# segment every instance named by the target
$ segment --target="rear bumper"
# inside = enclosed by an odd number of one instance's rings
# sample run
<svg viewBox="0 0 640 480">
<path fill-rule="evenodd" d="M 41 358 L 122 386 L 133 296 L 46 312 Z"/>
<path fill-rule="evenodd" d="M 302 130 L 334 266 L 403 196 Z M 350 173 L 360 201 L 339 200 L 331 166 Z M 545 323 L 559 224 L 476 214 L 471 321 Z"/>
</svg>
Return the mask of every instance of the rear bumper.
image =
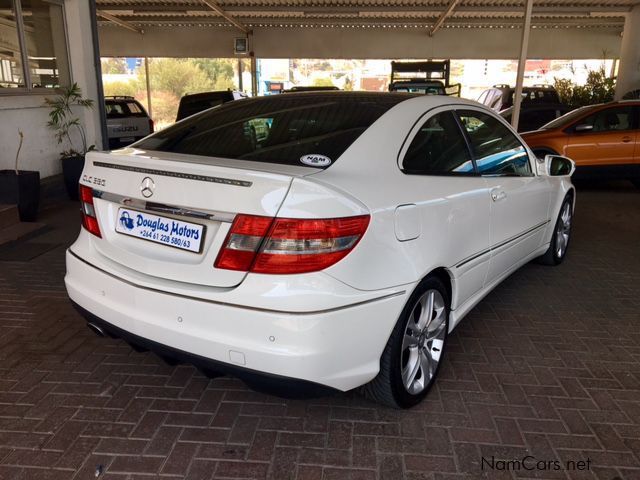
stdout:
<svg viewBox="0 0 640 480">
<path fill-rule="evenodd" d="M 233 376 L 241 379 L 255 390 L 288 398 L 302 398 L 323 396 L 335 393 L 336 389 L 308 381 L 260 372 L 221 362 L 167 346 L 128 332 L 109 323 L 98 317 L 73 301 L 72 304 L 76 309 L 89 323 L 97 326 L 110 337 L 121 339 L 138 348 L 151 351 L 165 358 L 169 358 L 178 362 L 189 363 L 205 371 Z"/>
<path fill-rule="evenodd" d="M 234 305 L 197 299 L 142 287 L 107 273 L 67 250 L 67 273 L 65 281 L 69 296 L 81 313 L 89 320 L 98 324 L 113 335 L 167 356 L 174 357 L 201 367 L 237 376 L 260 391 L 274 386 L 277 393 L 291 395 L 325 393 L 332 390 L 346 391 L 366 383 L 377 375 L 382 351 L 408 296 L 406 292 L 340 308 L 308 313 L 293 313 Z"/>
</svg>

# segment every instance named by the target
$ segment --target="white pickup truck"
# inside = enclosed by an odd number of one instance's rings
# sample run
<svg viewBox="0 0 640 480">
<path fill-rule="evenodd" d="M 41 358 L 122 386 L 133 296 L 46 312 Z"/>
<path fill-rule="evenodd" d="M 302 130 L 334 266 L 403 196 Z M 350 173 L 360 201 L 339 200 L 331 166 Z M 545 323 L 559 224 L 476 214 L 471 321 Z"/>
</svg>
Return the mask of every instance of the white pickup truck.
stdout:
<svg viewBox="0 0 640 480">
<path fill-rule="evenodd" d="M 105 108 L 106 112 L 109 149 L 115 149 L 124 147 L 154 132 L 154 125 L 153 121 L 149 116 L 143 106 L 131 96 L 111 96 L 105 98 Z"/>
</svg>

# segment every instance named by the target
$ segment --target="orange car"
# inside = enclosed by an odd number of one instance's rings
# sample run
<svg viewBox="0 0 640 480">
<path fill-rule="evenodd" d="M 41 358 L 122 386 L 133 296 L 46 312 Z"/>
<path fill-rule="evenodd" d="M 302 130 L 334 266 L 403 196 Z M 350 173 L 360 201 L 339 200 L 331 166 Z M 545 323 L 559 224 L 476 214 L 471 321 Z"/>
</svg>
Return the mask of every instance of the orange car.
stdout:
<svg viewBox="0 0 640 480">
<path fill-rule="evenodd" d="M 575 110 L 545 125 L 539 130 L 522 134 L 523 139 L 539 157 L 549 154 L 559 154 L 573 159 L 576 164 L 576 177 L 595 176 L 602 178 L 622 178 L 630 180 L 640 189 L 640 100 L 615 102 L 585 107 Z"/>
</svg>

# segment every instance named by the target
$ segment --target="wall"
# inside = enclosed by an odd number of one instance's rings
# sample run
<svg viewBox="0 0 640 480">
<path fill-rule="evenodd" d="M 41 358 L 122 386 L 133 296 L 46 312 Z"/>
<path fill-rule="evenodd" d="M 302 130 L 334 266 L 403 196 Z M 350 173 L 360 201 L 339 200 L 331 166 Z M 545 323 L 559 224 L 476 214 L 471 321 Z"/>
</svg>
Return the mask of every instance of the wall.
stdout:
<svg viewBox="0 0 640 480">
<path fill-rule="evenodd" d="M 18 129 L 22 130 L 25 136 L 20 158 L 20 169 L 39 170 L 42 178 L 60 173 L 61 169 L 59 158 L 59 153 L 62 149 L 53 138 L 53 131 L 47 128 L 48 110 L 43 106 L 46 95 L 39 94 L 9 95 L 2 94 L 0 98 L 0 169 L 13 168 L 18 141 Z M 72 79 L 79 84 L 85 97 L 97 99 L 96 75 L 93 60 L 89 6 L 87 0 L 65 0 L 65 9 Z M 99 144 L 101 136 L 98 111 L 96 107 L 92 110 L 84 109 L 77 112 L 86 127 L 89 144 Z"/>
<path fill-rule="evenodd" d="M 255 28 L 253 48 L 258 58 L 330 58 L 334 59 L 395 58 L 513 59 L 518 57 L 521 38 L 521 29 L 442 29 L 433 37 L 429 37 L 424 29 L 408 28 L 404 29 L 310 28 Z M 112 25 L 104 25 L 99 28 L 101 56 L 170 57 L 233 57 L 233 38 L 243 35 L 235 29 L 206 27 L 176 28 L 149 27 L 143 35 Z M 604 52 L 609 59 L 618 56 L 620 49 L 620 30 L 603 28 L 560 29 L 532 29 L 528 58 L 563 59 L 585 59 L 602 58 Z"/>
</svg>

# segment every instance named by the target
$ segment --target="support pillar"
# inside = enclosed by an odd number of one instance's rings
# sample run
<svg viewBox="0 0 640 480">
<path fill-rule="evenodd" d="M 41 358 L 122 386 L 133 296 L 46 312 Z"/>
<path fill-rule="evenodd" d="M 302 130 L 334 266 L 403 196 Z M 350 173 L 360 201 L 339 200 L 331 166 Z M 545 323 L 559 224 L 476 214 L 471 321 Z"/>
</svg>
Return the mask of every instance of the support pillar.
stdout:
<svg viewBox="0 0 640 480">
<path fill-rule="evenodd" d="M 152 109 L 151 92 L 150 77 L 149 72 L 148 57 L 144 57 L 145 77 L 146 86 L 147 102 L 147 112 L 150 118 L 153 118 Z"/>
<path fill-rule="evenodd" d="M 640 4 L 636 4 L 627 15 L 625 21 L 621 48 L 615 97 L 618 101 L 625 94 L 633 90 L 640 89 Z"/>
<path fill-rule="evenodd" d="M 518 65 L 516 84 L 513 106 L 512 119 L 511 123 L 514 129 L 517 129 L 519 120 L 522 97 L 524 74 L 526 65 L 528 45 L 531 26 L 531 20 L 533 4 L 533 0 L 526 0 L 525 12 L 519 60 Z"/>
</svg>

